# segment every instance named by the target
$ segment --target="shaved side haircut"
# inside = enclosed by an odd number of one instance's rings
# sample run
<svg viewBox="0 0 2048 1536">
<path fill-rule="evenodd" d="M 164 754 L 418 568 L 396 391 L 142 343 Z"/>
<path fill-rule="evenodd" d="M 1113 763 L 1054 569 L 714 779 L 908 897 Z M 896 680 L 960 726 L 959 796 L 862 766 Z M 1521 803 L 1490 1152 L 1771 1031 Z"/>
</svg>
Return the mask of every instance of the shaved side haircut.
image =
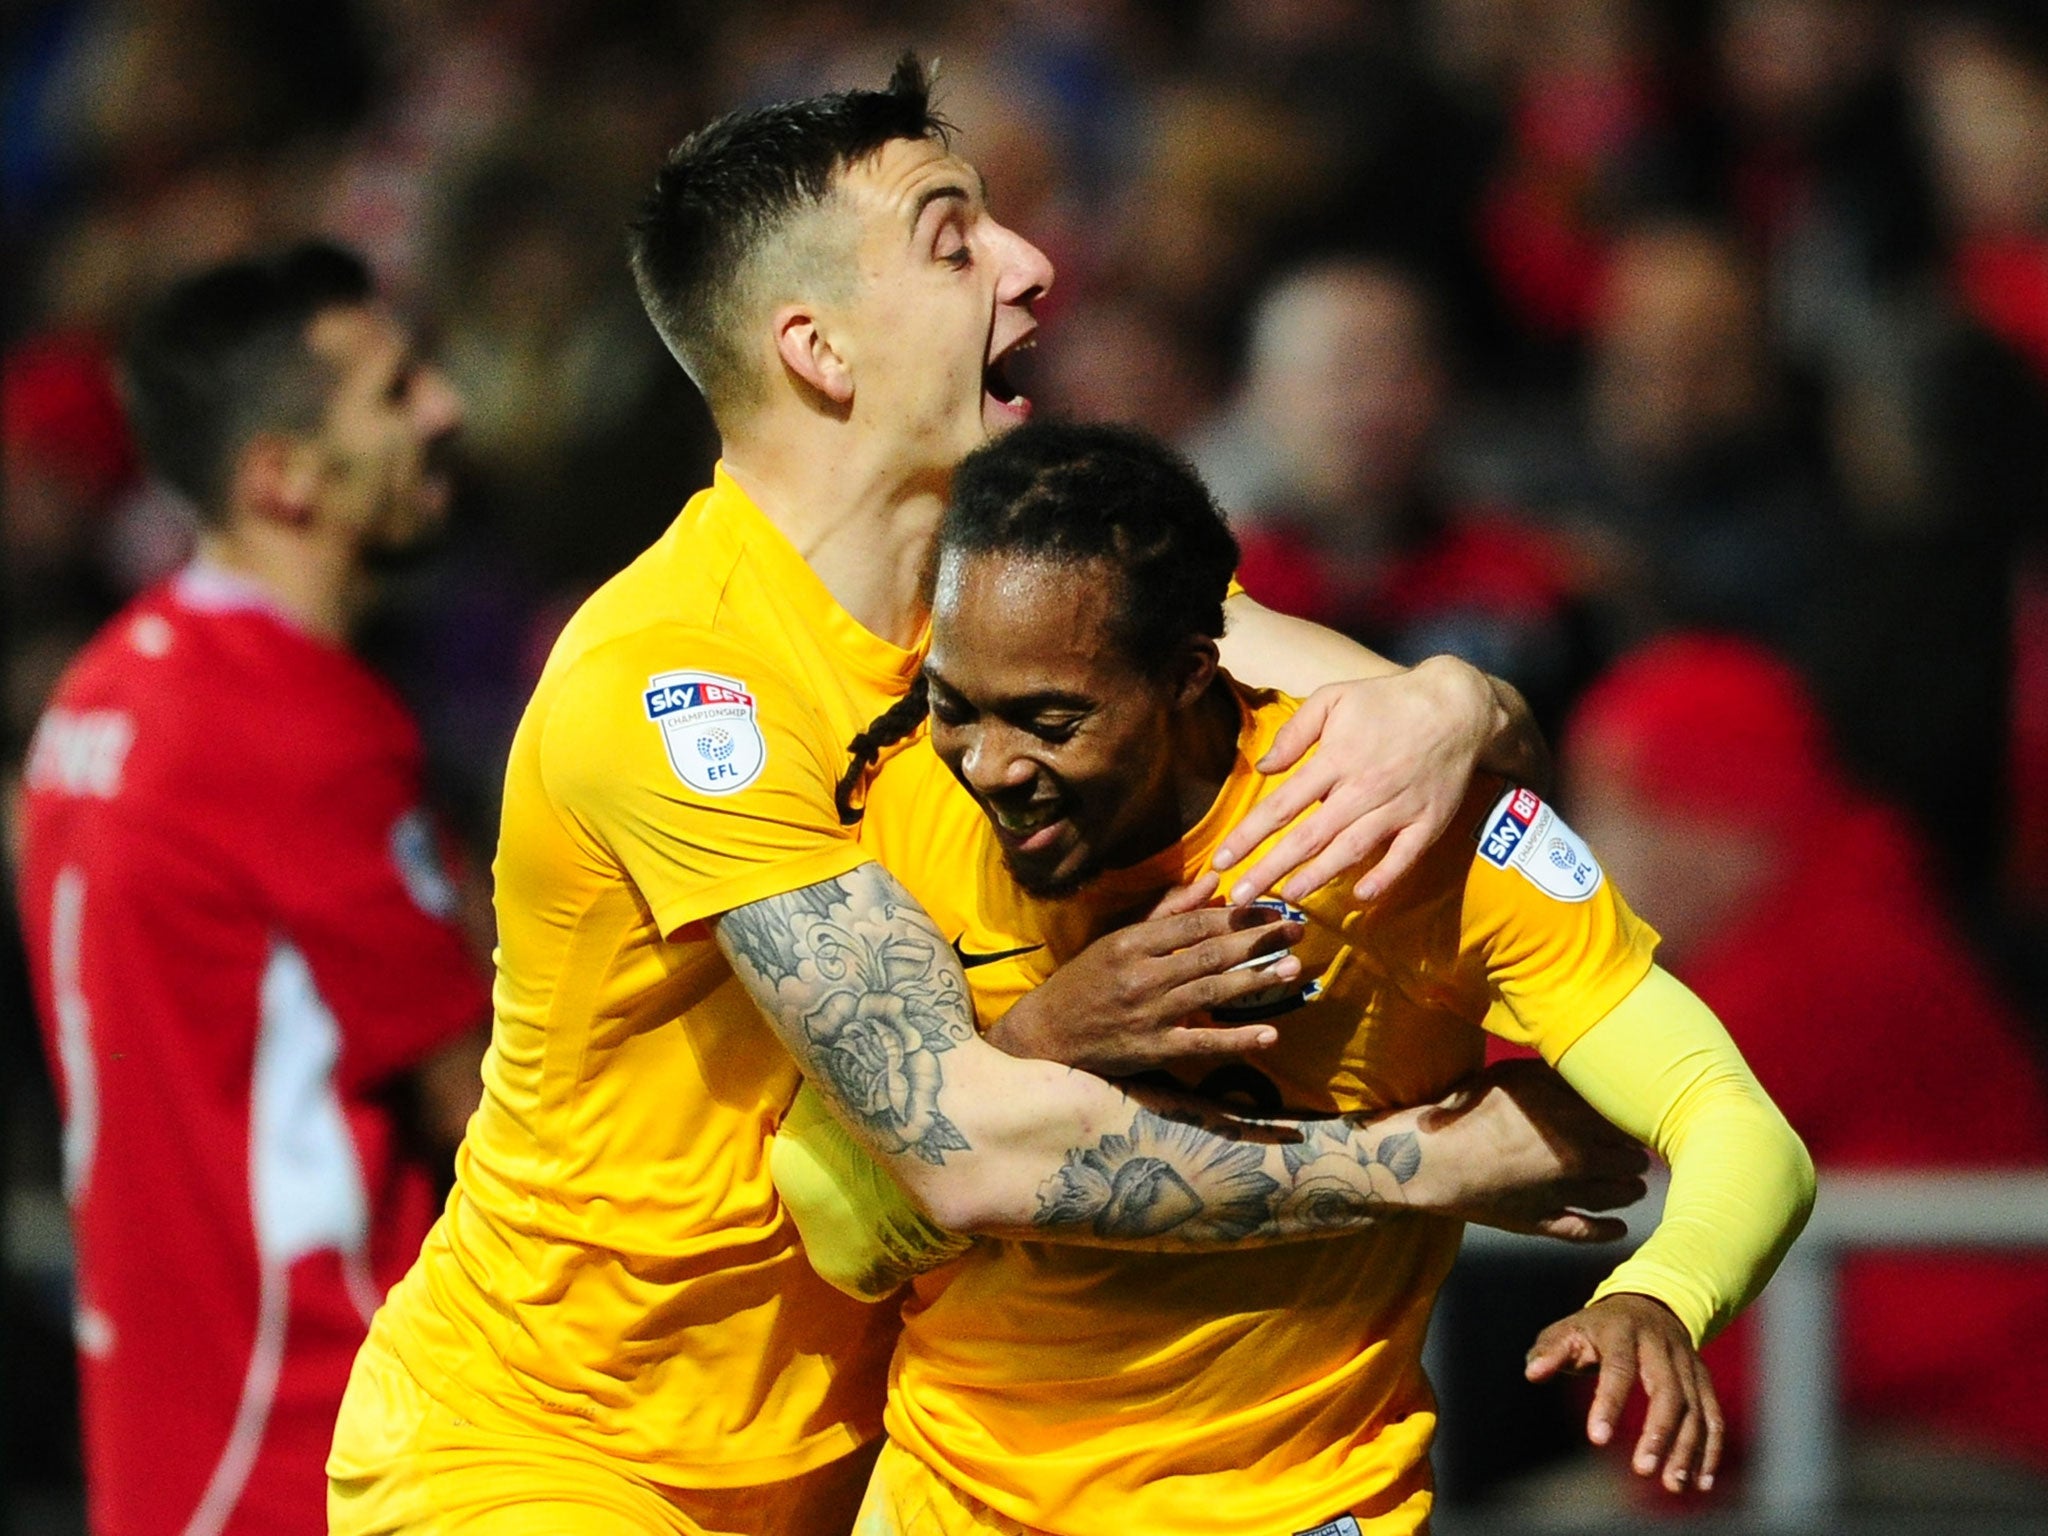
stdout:
<svg viewBox="0 0 2048 1536">
<path fill-rule="evenodd" d="M 853 267 L 828 230 L 805 219 L 828 204 L 844 171 L 898 139 L 946 139 L 950 127 L 930 107 L 930 73 L 914 53 L 905 53 L 882 91 L 859 89 L 735 112 L 694 133 L 671 152 L 629 233 L 630 262 L 643 304 L 662 339 L 702 394 L 721 427 L 765 398 L 765 384 L 754 361 L 750 337 L 764 310 L 797 283 L 821 284 L 821 297 L 840 297 L 853 281 Z"/>
</svg>

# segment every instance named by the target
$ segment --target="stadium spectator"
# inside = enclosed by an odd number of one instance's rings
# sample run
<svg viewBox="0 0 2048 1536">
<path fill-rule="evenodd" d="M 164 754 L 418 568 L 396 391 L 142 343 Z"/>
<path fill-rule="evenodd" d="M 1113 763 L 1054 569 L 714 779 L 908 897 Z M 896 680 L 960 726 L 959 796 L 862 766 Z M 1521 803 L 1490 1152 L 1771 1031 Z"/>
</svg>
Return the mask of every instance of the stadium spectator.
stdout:
<svg viewBox="0 0 2048 1536">
<path fill-rule="evenodd" d="M 1545 529 L 1500 509 L 1458 505 L 1440 488 L 1439 440 L 1456 388 L 1437 313 L 1424 284 L 1396 265 L 1362 258 L 1336 258 L 1305 266 L 1269 288 L 1254 311 L 1245 380 L 1234 408 L 1193 441 L 1194 458 L 1232 517 L 1243 555 L 1241 582 L 1261 602 L 1347 633 L 1399 661 L 1448 651 L 1516 684 L 1541 715 L 1575 682 L 1574 573 L 1569 549 Z"/>
<path fill-rule="evenodd" d="M 1922 846 L 1899 815 L 1856 790 L 1838 767 L 1807 689 L 1790 666 L 1745 640 L 1690 634 L 1665 637 L 1623 660 L 1586 694 L 1563 745 L 1573 819 L 1664 937 L 1669 964 L 1719 1015 L 1823 1169 L 2048 1168 L 2048 1093 L 2022 1024 L 1957 931 L 1930 879 Z M 2037 1259 L 1919 1254 L 1854 1258 L 1845 1269 L 1841 1338 L 1844 1393 L 1851 1419 L 1864 1433 L 1907 1432 L 2048 1472 L 2048 1397 L 2040 1390 L 2039 1363 L 2048 1353 L 2048 1265 Z M 1749 1333 L 1734 1329 L 1708 1356 L 1732 1419 L 1740 1427 L 1760 1365 Z"/>
<path fill-rule="evenodd" d="M 436 1173 L 475 1104 L 487 996 L 454 914 L 457 898 L 421 800 L 418 737 L 395 697 L 345 646 L 375 566 L 432 534 L 450 493 L 442 454 L 461 417 L 458 399 L 372 292 L 367 269 L 339 248 L 312 245 L 198 274 L 167 294 L 138 328 L 128 355 L 129 400 L 147 460 L 198 509 L 199 555 L 102 628 L 60 680 L 27 755 L 19 900 L 45 1039 L 65 1097 L 65 1185 L 73 1209 L 90 1526 L 103 1536 L 324 1531 L 322 1463 L 348 1368 L 381 1293 L 411 1259 L 431 1217 Z"/>
<path fill-rule="evenodd" d="M 1632 226 L 1616 240 L 1594 321 L 1584 399 L 1584 479 L 1549 492 L 1582 534 L 1607 546 L 1602 596 L 1622 637 L 1679 624 L 1726 626 L 1788 644 L 1808 625 L 1835 536 L 1823 469 L 1801 426 L 1770 344 L 1758 271 L 1731 237 L 1707 225 L 1653 221 Z"/>
</svg>

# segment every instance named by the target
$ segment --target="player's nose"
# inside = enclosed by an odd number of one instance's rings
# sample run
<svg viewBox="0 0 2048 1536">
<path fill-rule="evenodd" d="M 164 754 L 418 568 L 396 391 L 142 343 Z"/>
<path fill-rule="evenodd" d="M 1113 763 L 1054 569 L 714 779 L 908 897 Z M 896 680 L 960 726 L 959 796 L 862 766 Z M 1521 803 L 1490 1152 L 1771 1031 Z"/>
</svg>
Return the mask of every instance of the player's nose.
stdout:
<svg viewBox="0 0 2048 1536">
<path fill-rule="evenodd" d="M 431 441 L 450 436 L 461 427 L 465 412 L 463 400 L 450 379 L 438 366 L 423 365 L 414 383 L 412 403 L 416 421 L 424 437 Z"/>
<path fill-rule="evenodd" d="M 1030 305 L 1050 290 L 1055 276 L 1052 262 L 1041 249 L 1020 234 L 1006 226 L 996 225 L 995 239 L 1002 256 L 1002 279 L 997 294 L 1004 303 Z"/>
<path fill-rule="evenodd" d="M 1028 782 L 1032 776 L 1032 764 L 1006 744 L 1002 730 L 981 729 L 976 731 L 961 759 L 961 772 L 967 783 L 978 795 L 991 796 L 1012 790 Z"/>
</svg>

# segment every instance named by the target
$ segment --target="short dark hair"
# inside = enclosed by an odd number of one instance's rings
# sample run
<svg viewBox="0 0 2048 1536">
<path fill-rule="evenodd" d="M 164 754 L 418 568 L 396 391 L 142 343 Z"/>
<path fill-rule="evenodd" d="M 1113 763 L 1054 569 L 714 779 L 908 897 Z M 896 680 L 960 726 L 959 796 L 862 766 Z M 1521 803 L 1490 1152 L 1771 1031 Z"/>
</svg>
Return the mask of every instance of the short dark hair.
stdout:
<svg viewBox="0 0 2048 1536">
<path fill-rule="evenodd" d="M 883 91 L 858 89 L 730 113 L 693 134 L 671 151 L 628 234 L 632 270 L 645 309 L 665 343 L 719 418 L 754 395 L 743 332 L 749 300 L 745 281 L 766 243 L 787 228 L 794 213 L 819 206 L 831 195 L 842 172 L 898 139 L 947 138 L 950 126 L 931 109 L 929 72 L 914 53 L 903 54 Z"/>
<path fill-rule="evenodd" d="M 1107 563 L 1121 575 L 1122 603 L 1114 627 L 1124 658 L 1149 676 L 1171 668 L 1189 637 L 1223 635 L 1223 606 L 1240 551 L 1214 499 L 1192 466 L 1176 452 L 1149 436 L 1123 427 L 1032 422 L 978 448 L 954 472 L 951 500 L 937 536 L 940 554 L 1016 554 L 1063 563 Z"/>
<path fill-rule="evenodd" d="M 269 256 L 235 261 L 183 279 L 148 307 L 132 331 L 124 356 L 123 383 L 132 426 L 149 465 L 212 522 L 222 518 L 237 459 L 252 437 L 265 430 L 308 432 L 318 426 L 332 382 L 329 370 L 308 345 L 307 328 L 320 312 L 368 303 L 374 289 L 369 269 L 357 255 L 326 242 L 305 242 Z"/>
</svg>

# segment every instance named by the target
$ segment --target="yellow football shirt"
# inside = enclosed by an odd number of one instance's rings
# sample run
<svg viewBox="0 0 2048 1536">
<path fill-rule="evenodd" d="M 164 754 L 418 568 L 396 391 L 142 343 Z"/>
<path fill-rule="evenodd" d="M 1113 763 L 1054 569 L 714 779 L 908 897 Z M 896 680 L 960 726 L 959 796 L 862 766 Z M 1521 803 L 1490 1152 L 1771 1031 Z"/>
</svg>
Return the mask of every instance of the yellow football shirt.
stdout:
<svg viewBox="0 0 2048 1536">
<path fill-rule="evenodd" d="M 1024 1525 L 1080 1536 L 1141 1531 L 1302 1533 L 1351 1512 L 1372 1536 L 1420 1529 L 1431 1501 L 1426 1451 L 1436 1414 L 1420 1361 L 1432 1296 L 1455 1258 L 1461 1225 L 1446 1219 L 1411 1214 L 1355 1236 L 1191 1258 L 1024 1242 L 988 1242 L 916 1283 L 891 1376 L 888 1433 L 967 1493 Z M 1340 881 L 1306 900 L 1301 977 L 1240 1011 L 1273 1017 L 1280 1042 L 1251 1061 L 1221 1061 L 1181 1075 L 1209 1093 L 1253 1106 L 1328 1114 L 1425 1103 L 1482 1063 L 1484 1026 L 1556 1058 L 1648 974 L 1655 935 L 1626 908 L 1577 838 L 1532 794 L 1491 783 L 1475 787 L 1461 814 L 1470 835 L 1447 833 L 1378 910 L 1362 914 Z M 1054 903 L 1032 899 L 1009 879 L 984 816 L 923 741 L 891 760 L 870 791 L 863 840 L 923 903 L 962 954 L 983 1028 L 1092 939 L 1207 867 L 1218 841 L 1275 782 L 1252 770 L 1295 702 L 1249 690 L 1237 764 L 1207 816 L 1175 848 Z M 1343 1186 L 1318 1191 L 1312 1170 L 1298 1198 L 1313 1204 Z"/>
<path fill-rule="evenodd" d="M 876 1434 L 893 1317 L 836 1293 L 813 1274 L 768 1176 L 768 1140 L 800 1081 L 797 1069 L 712 942 L 705 920 L 737 906 L 843 874 L 869 859 L 833 806 L 850 738 L 905 691 L 921 659 L 863 630 L 722 468 L 659 541 L 584 604 L 557 642 L 511 747 L 495 876 L 499 946 L 484 1099 L 459 1155 L 457 1186 L 419 1261 L 388 1300 L 376 1327 L 426 1390 L 477 1422 L 537 1429 L 634 1462 L 651 1479 L 683 1487 L 733 1487 L 793 1476 L 843 1454 Z"/>
</svg>

